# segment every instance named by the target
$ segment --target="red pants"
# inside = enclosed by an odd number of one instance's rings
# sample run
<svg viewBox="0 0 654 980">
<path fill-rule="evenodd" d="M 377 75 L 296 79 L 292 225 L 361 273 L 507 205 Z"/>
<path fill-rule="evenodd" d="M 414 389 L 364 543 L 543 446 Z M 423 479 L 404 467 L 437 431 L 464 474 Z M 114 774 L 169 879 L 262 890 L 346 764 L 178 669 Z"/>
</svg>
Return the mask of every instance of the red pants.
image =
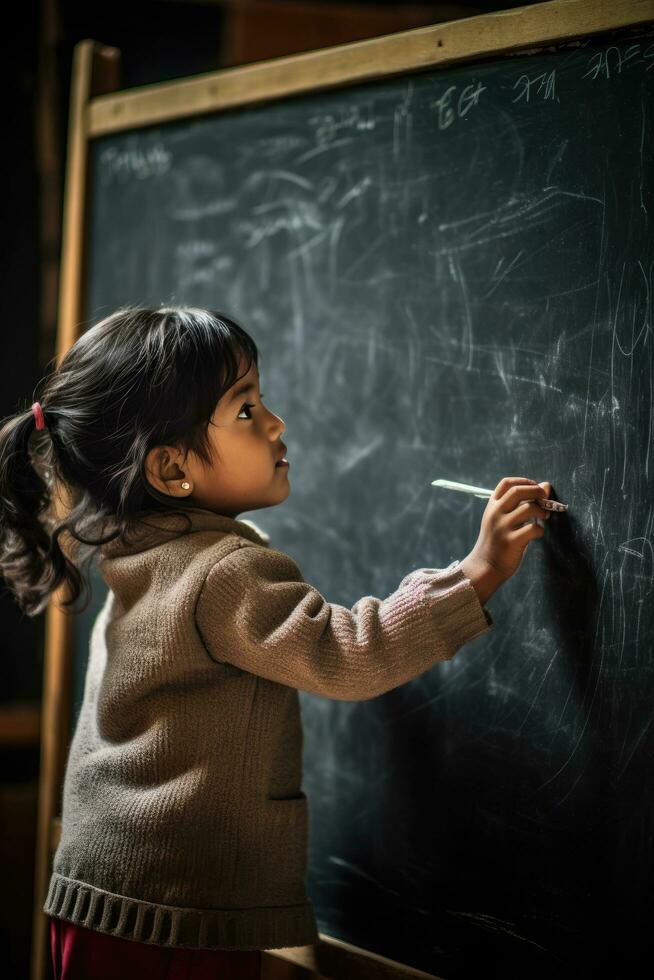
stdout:
<svg viewBox="0 0 654 980">
<path fill-rule="evenodd" d="M 260 980 L 262 951 L 192 949 L 165 947 L 128 940 L 81 927 L 50 916 L 50 942 L 55 980 L 148 980 Z"/>
</svg>

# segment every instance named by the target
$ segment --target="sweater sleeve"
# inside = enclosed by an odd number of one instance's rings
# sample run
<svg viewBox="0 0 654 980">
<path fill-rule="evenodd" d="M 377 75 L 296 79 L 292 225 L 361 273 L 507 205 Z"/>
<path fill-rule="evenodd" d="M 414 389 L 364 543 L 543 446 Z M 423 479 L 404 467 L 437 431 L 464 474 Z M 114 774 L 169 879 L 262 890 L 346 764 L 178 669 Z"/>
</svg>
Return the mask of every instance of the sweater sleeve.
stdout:
<svg viewBox="0 0 654 980">
<path fill-rule="evenodd" d="M 336 700 L 357 701 L 374 698 L 414 678 L 437 662 L 451 659 L 462 645 L 490 631 L 495 626 L 487 609 L 480 604 L 476 591 L 456 561 L 445 569 L 420 568 L 405 576 L 392 594 L 381 600 L 371 596 L 362 597 L 350 609 L 327 601 L 316 588 L 305 582 L 296 561 L 281 551 L 243 544 L 216 563 L 206 577 L 196 605 L 196 624 L 210 657 L 287 686 Z"/>
</svg>

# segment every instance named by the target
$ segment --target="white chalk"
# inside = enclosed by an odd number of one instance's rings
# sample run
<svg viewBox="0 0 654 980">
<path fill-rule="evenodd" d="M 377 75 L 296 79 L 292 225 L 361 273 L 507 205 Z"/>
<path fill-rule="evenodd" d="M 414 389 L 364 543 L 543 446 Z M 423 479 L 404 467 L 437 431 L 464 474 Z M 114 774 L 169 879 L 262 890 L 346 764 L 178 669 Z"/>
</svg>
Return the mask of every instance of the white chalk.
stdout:
<svg viewBox="0 0 654 980">
<path fill-rule="evenodd" d="M 432 482 L 432 486 L 469 493 L 481 498 L 490 498 L 494 491 L 488 489 L 447 480 L 439 479 Z M 553 501 L 548 498 L 536 498 L 536 502 L 544 509 L 555 512 L 562 512 L 567 511 L 568 506 L 557 501 Z"/>
</svg>

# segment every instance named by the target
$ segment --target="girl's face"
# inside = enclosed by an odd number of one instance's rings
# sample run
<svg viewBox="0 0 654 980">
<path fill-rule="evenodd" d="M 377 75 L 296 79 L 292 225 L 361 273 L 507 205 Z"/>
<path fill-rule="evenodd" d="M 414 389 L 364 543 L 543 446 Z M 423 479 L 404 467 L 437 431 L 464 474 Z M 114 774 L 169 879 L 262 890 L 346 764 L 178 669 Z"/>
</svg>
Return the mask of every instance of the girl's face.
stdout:
<svg viewBox="0 0 654 980">
<path fill-rule="evenodd" d="M 211 419 L 208 433 L 213 455 L 213 464 L 210 468 L 196 454 L 189 452 L 185 460 L 182 453 L 171 447 L 157 447 L 148 454 L 148 475 L 154 485 L 164 492 L 186 500 L 193 505 L 235 518 L 239 513 L 276 505 L 284 501 L 290 493 L 288 466 L 275 466 L 285 455 L 286 447 L 280 440 L 286 426 L 282 419 L 267 409 L 262 403 L 257 369 L 253 361 L 246 375 L 240 377 L 219 401 Z M 242 359 L 239 368 L 239 376 L 245 371 L 248 362 Z M 180 487 L 185 480 L 191 484 L 191 492 Z"/>
</svg>

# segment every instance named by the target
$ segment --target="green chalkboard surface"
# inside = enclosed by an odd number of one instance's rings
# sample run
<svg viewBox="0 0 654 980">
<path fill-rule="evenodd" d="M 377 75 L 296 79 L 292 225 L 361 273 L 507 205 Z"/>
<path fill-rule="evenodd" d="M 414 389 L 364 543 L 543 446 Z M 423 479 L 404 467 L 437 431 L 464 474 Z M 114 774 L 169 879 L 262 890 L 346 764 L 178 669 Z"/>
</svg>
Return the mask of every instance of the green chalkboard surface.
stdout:
<svg viewBox="0 0 654 980">
<path fill-rule="evenodd" d="M 92 218 L 88 234 L 88 323 L 125 303 L 197 305 L 225 311 L 240 320 L 260 344 L 262 386 L 268 405 L 285 419 L 292 494 L 278 509 L 248 513 L 330 601 L 350 606 L 363 595 L 387 596 L 414 567 L 444 567 L 473 548 L 485 503 L 477 498 L 435 489 L 430 481 L 444 478 L 493 488 L 505 474 L 549 480 L 570 511 L 550 518 L 544 540 L 531 543 L 521 569 L 489 602 L 496 629 L 404 686 L 375 699 L 351 704 L 300 694 L 305 731 L 304 784 L 310 803 L 309 890 L 322 932 L 443 977 L 637 976 L 626 965 L 649 945 L 653 908 L 654 752 L 654 525 L 653 196 L 654 37 L 633 33 L 296 97 L 100 138 L 91 145 Z M 78 669 L 82 671 L 92 614 L 77 629 Z"/>
</svg>

